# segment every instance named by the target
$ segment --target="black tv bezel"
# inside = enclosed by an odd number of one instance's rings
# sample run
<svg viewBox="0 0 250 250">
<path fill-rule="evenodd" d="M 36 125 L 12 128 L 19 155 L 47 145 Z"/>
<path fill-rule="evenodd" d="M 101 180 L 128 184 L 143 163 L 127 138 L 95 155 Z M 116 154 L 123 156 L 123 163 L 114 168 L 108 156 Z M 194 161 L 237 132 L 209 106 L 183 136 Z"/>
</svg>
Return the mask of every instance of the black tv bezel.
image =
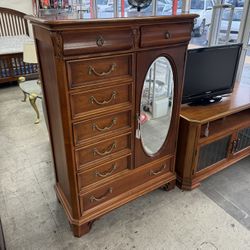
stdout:
<svg viewBox="0 0 250 250">
<path fill-rule="evenodd" d="M 234 88 L 240 59 L 243 44 L 241 43 L 235 43 L 237 44 L 224 45 L 220 45 L 208 47 L 196 48 L 192 49 L 188 49 L 187 54 L 188 57 L 188 53 L 199 53 L 205 50 L 205 51 L 221 49 L 226 48 L 237 47 L 238 49 L 238 54 L 236 59 L 236 63 L 234 68 L 233 79 L 230 87 L 225 89 L 216 89 L 193 95 L 186 96 L 182 95 L 182 104 L 190 103 L 193 102 L 198 101 L 202 99 L 209 99 L 215 97 L 219 95 L 223 95 L 232 93 Z M 184 85 L 185 83 L 185 76 L 184 78 Z"/>
</svg>

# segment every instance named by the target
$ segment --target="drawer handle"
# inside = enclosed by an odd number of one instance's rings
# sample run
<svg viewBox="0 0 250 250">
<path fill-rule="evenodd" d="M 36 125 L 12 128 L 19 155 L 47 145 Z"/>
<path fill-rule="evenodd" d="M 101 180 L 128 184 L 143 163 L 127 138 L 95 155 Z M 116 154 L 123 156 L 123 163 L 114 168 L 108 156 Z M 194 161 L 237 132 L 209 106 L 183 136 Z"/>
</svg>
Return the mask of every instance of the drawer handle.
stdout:
<svg viewBox="0 0 250 250">
<path fill-rule="evenodd" d="M 99 105 L 104 105 L 109 103 L 113 100 L 115 100 L 117 93 L 116 91 L 112 91 L 112 94 L 110 99 L 106 101 L 107 100 L 102 101 L 102 102 L 97 100 L 94 96 L 92 96 L 90 97 L 90 101 L 93 105 L 95 103 Z"/>
<path fill-rule="evenodd" d="M 101 173 L 97 171 L 95 172 L 95 176 L 100 177 L 106 177 L 112 175 L 115 170 L 117 169 L 117 165 L 115 164 L 113 164 L 113 165 L 110 169 L 106 171 Z"/>
<path fill-rule="evenodd" d="M 111 186 L 103 195 L 99 197 L 91 196 L 90 199 L 91 204 L 92 203 L 96 201 L 97 202 L 102 200 L 106 198 L 109 193 L 110 195 L 113 191 Z"/>
<path fill-rule="evenodd" d="M 235 153 L 237 146 L 237 140 L 233 140 L 232 144 L 231 153 Z"/>
<path fill-rule="evenodd" d="M 98 155 L 103 156 L 110 154 L 116 147 L 116 143 L 114 142 L 110 147 L 109 149 L 102 151 L 104 152 L 98 152 L 100 151 L 96 148 L 94 148 L 93 152 L 94 156 Z"/>
<path fill-rule="evenodd" d="M 115 64 L 117 63 L 112 63 L 111 67 L 110 68 L 107 72 L 104 72 L 100 73 L 95 70 L 92 66 L 89 66 L 88 74 L 91 75 L 93 72 L 96 76 L 103 77 L 101 76 L 106 76 L 112 73 L 115 69 L 117 65 Z"/>
<path fill-rule="evenodd" d="M 165 34 L 165 38 L 168 39 L 172 38 L 171 37 L 171 34 L 167 31 Z"/>
<path fill-rule="evenodd" d="M 163 172 L 163 170 L 167 167 L 165 163 L 164 165 L 162 165 L 160 169 L 157 171 L 150 170 L 150 176 L 155 175 L 157 175 Z"/>
<path fill-rule="evenodd" d="M 113 118 L 111 124 L 108 126 L 101 128 L 95 123 L 94 123 L 92 127 L 93 131 L 96 129 L 101 132 L 109 130 L 115 125 L 116 125 L 116 123 L 117 119 L 115 118 Z"/>
</svg>

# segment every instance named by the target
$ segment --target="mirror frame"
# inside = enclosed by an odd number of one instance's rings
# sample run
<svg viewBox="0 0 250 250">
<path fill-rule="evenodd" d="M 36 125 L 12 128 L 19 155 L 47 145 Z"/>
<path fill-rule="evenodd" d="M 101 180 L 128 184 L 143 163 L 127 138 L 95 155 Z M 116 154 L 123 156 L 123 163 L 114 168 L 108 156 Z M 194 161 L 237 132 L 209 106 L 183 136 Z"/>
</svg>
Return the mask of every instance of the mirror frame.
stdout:
<svg viewBox="0 0 250 250">
<path fill-rule="evenodd" d="M 142 139 L 140 137 L 140 145 L 145 155 L 152 159 L 153 161 L 153 158 L 159 156 L 165 148 L 166 145 L 169 137 L 169 135 L 173 129 L 173 124 L 172 120 L 173 118 L 173 114 L 176 110 L 175 99 L 176 101 L 177 91 L 178 91 L 177 86 L 176 86 L 178 82 L 177 67 L 173 59 L 170 55 L 165 52 L 166 53 L 161 53 L 155 57 L 150 61 L 149 65 L 146 70 L 146 72 L 144 78 L 145 79 L 146 76 L 152 64 L 157 58 L 161 57 L 165 57 L 169 62 L 172 70 L 173 76 L 173 101 L 171 117 L 170 123 L 169 127 L 168 132 L 165 139 L 163 143 L 157 152 L 152 154 L 148 154 L 145 150 L 142 143 Z M 141 101 L 143 86 L 144 88 L 144 80 L 140 89 L 140 91 L 139 100 Z M 139 106 L 140 108 L 140 104 L 139 102 Z"/>
<path fill-rule="evenodd" d="M 173 80 L 172 85 L 172 98 L 171 113 L 169 125 L 165 137 L 157 151 L 152 153 L 147 152 L 143 143 L 142 133 L 142 129 L 140 129 L 140 137 L 141 147 L 142 147 L 145 154 L 150 157 L 153 157 L 158 154 L 164 146 L 166 142 L 171 128 L 173 111 L 174 107 L 175 93 L 175 76 L 173 66 L 168 56 L 164 55 L 160 55 L 157 57 L 152 61 L 147 69 L 144 79 L 144 81 L 141 90 L 140 99 L 140 103 L 139 107 L 142 107 L 141 106 L 141 104 L 144 86 L 145 84 L 145 80 L 147 76 L 150 69 L 155 62 L 160 58 L 165 58 L 169 64 L 171 68 L 172 76 Z M 141 114 L 141 108 L 140 108 L 140 113 L 138 114 Z"/>
</svg>

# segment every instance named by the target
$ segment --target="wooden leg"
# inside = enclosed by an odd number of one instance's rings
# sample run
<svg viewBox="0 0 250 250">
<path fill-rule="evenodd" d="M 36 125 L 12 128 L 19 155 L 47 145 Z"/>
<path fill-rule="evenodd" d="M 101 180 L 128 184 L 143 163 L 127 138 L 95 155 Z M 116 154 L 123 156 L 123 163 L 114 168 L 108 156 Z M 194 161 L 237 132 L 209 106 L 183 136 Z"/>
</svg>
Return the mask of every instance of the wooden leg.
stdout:
<svg viewBox="0 0 250 250">
<path fill-rule="evenodd" d="M 60 200 L 56 195 L 58 203 L 61 204 L 61 201 Z"/>
<path fill-rule="evenodd" d="M 173 180 L 167 183 L 163 186 L 161 188 L 165 191 L 169 191 L 175 188 L 176 182 L 176 180 Z"/>
<path fill-rule="evenodd" d="M 190 191 L 199 187 L 201 184 L 200 182 L 192 184 L 183 184 L 183 182 L 177 179 L 176 186 L 182 190 L 189 191 Z"/>
<path fill-rule="evenodd" d="M 88 233 L 90 230 L 93 223 L 92 221 L 85 224 L 81 225 L 80 226 L 71 224 L 71 228 L 75 237 L 80 237 Z"/>
</svg>

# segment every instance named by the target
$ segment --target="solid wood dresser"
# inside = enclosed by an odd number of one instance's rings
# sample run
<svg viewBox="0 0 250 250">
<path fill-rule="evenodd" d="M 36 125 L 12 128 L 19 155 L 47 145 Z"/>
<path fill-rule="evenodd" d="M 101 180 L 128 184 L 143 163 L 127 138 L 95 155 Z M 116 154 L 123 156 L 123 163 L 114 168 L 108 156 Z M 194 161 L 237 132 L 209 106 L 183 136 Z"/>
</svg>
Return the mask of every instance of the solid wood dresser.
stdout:
<svg viewBox="0 0 250 250">
<path fill-rule="evenodd" d="M 165 185 L 165 189 L 170 189 L 174 187 L 176 178 L 174 169 L 183 78 L 187 46 L 191 37 L 194 18 L 198 15 L 177 15 L 175 16 L 114 18 L 110 19 L 84 19 L 74 20 L 56 17 L 39 18 L 28 17 L 33 26 L 39 60 L 45 100 L 56 175 L 56 191 L 58 198 L 65 210 L 75 236 L 79 237 L 89 231 L 92 222 L 102 215 L 148 192 Z M 173 80 L 173 97 L 168 99 L 165 97 L 154 103 L 158 105 L 154 114 L 159 115 L 167 100 L 172 109 L 172 115 L 169 121 L 169 130 L 159 150 L 152 154 L 145 152 L 140 137 L 140 100 L 145 78 L 151 64 L 159 57 L 167 59 L 172 68 Z"/>
</svg>

